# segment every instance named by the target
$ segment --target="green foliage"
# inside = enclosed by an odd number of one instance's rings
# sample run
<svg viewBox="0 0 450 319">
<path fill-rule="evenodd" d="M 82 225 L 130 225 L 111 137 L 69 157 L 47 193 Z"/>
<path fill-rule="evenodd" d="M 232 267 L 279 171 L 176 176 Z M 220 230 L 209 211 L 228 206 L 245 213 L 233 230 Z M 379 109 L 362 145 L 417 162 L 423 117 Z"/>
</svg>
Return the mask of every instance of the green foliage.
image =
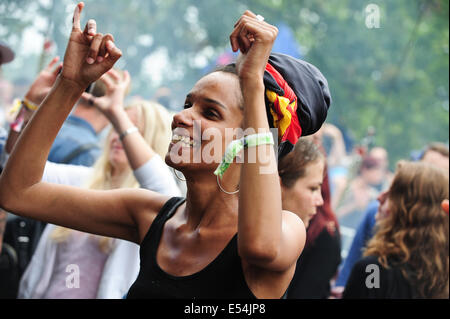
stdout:
<svg viewBox="0 0 450 319">
<path fill-rule="evenodd" d="M 367 28 L 365 22 L 367 15 L 365 9 L 369 2 L 357 0 L 229 0 L 225 1 L 213 0 L 130 0 L 87 0 L 83 19 L 94 18 L 98 23 L 100 32 L 113 34 L 118 45 L 125 52 L 119 67 L 129 70 L 133 78 L 133 93 L 150 99 L 159 86 L 171 87 L 175 104 L 181 106 L 186 93 L 221 52 L 229 49 L 229 35 L 234 23 L 246 8 L 263 15 L 269 23 L 284 22 L 292 28 L 305 54 L 304 59 L 318 66 L 328 79 L 333 98 L 333 104 L 327 120 L 345 128 L 359 141 L 364 137 L 369 126 L 376 128 L 376 143 L 387 148 L 392 156 L 392 162 L 407 157 L 411 149 L 419 149 L 432 140 L 448 142 L 449 110 L 449 0 L 378 0 L 373 2 L 380 8 L 380 28 Z M 68 35 L 71 15 L 75 2 L 67 0 L 58 1 L 4 0 L 0 6 L 1 36 L 4 40 L 19 39 L 27 27 L 33 27 L 33 15 L 42 16 L 53 23 L 39 31 L 48 35 L 57 43 L 57 54 L 63 56 Z M 24 52 L 18 52 L 18 59 L 31 59 Z M 168 63 L 163 62 L 166 54 Z M 29 73 L 30 80 L 35 73 Z"/>
</svg>

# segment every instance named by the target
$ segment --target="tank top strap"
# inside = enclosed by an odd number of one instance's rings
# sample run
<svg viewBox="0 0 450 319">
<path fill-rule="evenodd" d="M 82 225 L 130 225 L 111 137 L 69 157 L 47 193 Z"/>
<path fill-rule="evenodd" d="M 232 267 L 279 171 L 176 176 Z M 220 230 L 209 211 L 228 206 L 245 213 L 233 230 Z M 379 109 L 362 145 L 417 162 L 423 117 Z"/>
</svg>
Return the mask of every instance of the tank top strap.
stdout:
<svg viewBox="0 0 450 319">
<path fill-rule="evenodd" d="M 149 228 L 149 229 L 142 242 L 140 247 L 148 245 L 146 243 L 151 240 L 149 239 L 156 234 L 159 234 L 162 230 L 166 221 L 172 217 L 175 213 L 177 208 L 186 200 L 182 197 L 172 197 L 166 202 L 160 210 Z"/>
</svg>

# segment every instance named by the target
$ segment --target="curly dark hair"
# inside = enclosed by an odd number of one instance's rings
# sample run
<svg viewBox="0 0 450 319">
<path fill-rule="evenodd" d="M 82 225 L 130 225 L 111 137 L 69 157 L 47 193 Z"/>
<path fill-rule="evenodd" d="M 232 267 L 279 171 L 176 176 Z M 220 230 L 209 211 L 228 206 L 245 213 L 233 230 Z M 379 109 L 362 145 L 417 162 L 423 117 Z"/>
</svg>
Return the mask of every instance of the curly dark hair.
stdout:
<svg viewBox="0 0 450 319">
<path fill-rule="evenodd" d="M 449 216 L 441 208 L 442 201 L 449 198 L 449 184 L 448 175 L 441 170 L 425 163 L 400 162 L 397 167 L 397 172 L 388 193 L 388 202 L 389 211 L 387 215 L 378 221 L 375 235 L 369 242 L 364 255 L 378 256 L 379 262 L 386 268 L 391 266 L 400 268 L 404 277 L 414 289 L 416 298 L 449 298 Z"/>
</svg>

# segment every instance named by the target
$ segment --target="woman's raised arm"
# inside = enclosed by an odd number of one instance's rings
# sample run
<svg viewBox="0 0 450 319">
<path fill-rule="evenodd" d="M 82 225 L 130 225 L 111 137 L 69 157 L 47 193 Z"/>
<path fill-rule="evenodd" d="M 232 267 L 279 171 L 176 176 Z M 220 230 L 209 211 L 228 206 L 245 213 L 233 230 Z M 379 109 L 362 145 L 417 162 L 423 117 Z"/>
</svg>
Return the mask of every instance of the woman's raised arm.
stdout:
<svg viewBox="0 0 450 319">
<path fill-rule="evenodd" d="M 143 230 L 138 229 L 139 221 L 134 212 L 151 209 L 148 205 L 149 196 L 161 197 L 153 193 L 141 190 L 91 191 L 68 186 L 57 185 L 41 182 L 43 171 L 50 148 L 59 130 L 75 103 L 89 84 L 95 81 L 112 67 L 123 53 L 114 45 L 112 36 L 97 33 L 95 21 L 89 20 L 83 32 L 80 27 L 80 14 L 85 4 L 79 3 L 75 9 L 73 20 L 73 26 L 64 59 L 62 70 L 53 87 L 21 135 L 0 178 L 0 206 L 7 210 L 26 217 L 37 219 L 79 230 L 139 242 Z"/>
<path fill-rule="evenodd" d="M 292 268 L 303 248 L 306 236 L 304 226 L 300 219 L 292 213 L 282 211 L 280 183 L 277 168 L 275 153 L 272 145 L 259 145 L 255 161 L 250 157 L 251 151 L 245 148 L 244 156 L 245 160 L 242 166 L 239 186 L 240 190 L 239 203 L 238 232 L 238 244 L 240 256 L 250 264 L 274 271 L 285 271 Z M 261 20 L 250 11 L 246 11 L 236 24 L 230 38 L 232 48 L 235 52 L 239 49 L 242 53 L 238 59 L 237 67 L 244 101 L 244 117 L 243 130 L 252 130 L 256 133 L 268 133 L 269 129 L 265 106 L 263 75 L 274 42 L 278 32 L 277 28 Z"/>
<path fill-rule="evenodd" d="M 127 134 L 135 125 L 128 116 L 124 108 L 124 100 L 125 94 L 131 82 L 130 74 L 125 70 L 122 76 L 116 70 L 112 69 L 101 77 L 106 87 L 106 94 L 101 97 L 95 97 L 91 94 L 87 93 L 83 93 L 83 97 L 91 101 L 108 119 L 116 132 L 120 135 L 124 134 L 122 141 L 129 162 L 132 169 L 136 170 L 149 161 L 155 154 L 154 150 L 150 146 L 140 134 Z"/>
</svg>

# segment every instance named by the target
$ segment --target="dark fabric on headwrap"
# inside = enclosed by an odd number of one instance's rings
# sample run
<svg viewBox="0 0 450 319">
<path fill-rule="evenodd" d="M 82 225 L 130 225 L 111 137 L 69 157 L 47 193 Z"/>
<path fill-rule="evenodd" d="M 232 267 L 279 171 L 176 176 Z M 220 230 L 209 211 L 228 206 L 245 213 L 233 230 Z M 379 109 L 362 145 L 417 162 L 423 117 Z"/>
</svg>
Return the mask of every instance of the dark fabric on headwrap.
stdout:
<svg viewBox="0 0 450 319">
<path fill-rule="evenodd" d="M 319 129 L 326 118 L 328 110 L 331 104 L 331 97 L 327 81 L 320 71 L 313 65 L 304 61 L 279 53 L 272 53 L 267 64 L 264 76 L 264 82 L 266 90 L 266 98 L 267 114 L 270 127 L 274 127 L 278 128 L 278 158 L 282 157 L 291 151 L 300 136 L 306 136 L 314 133 Z"/>
</svg>

